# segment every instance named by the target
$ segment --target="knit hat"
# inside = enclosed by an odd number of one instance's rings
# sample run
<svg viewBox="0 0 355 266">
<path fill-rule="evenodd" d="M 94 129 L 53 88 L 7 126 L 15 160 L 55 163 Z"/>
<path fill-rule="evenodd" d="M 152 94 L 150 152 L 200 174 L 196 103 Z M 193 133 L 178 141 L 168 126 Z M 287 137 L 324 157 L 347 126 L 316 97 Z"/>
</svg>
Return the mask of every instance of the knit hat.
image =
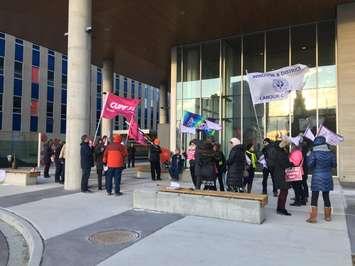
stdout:
<svg viewBox="0 0 355 266">
<path fill-rule="evenodd" d="M 318 146 L 326 144 L 326 138 L 323 136 L 317 136 L 314 140 L 313 146 L 314 145 L 315 146 Z"/>
<path fill-rule="evenodd" d="M 241 144 L 241 141 L 237 138 L 231 138 L 230 143 L 233 145 L 231 146 L 235 146 Z"/>
</svg>

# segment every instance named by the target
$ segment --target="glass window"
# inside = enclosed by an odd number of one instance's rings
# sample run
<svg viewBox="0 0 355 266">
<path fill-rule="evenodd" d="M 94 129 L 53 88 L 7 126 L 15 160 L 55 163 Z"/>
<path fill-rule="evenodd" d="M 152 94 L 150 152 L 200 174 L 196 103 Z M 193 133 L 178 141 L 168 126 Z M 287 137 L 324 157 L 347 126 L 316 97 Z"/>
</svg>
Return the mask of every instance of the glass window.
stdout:
<svg viewBox="0 0 355 266">
<path fill-rule="evenodd" d="M 17 78 L 21 79 L 22 77 L 22 63 L 18 62 L 15 62 L 14 67 L 14 77 Z"/>
<path fill-rule="evenodd" d="M 289 65 L 289 32 L 288 28 L 283 30 L 279 30 L 267 32 L 266 37 L 266 71 L 270 71 L 285 67 Z M 290 101 L 288 98 L 283 100 L 266 103 L 266 137 L 275 140 L 281 137 L 281 135 L 289 135 L 289 121 L 290 105 Z"/>
<path fill-rule="evenodd" d="M 52 55 L 52 51 L 48 51 L 48 70 L 53 71 L 54 71 L 55 66 L 55 62 L 54 53 Z"/>
<path fill-rule="evenodd" d="M 61 118 L 60 127 L 60 132 L 61 134 L 65 134 L 66 132 L 66 120 L 62 119 Z"/>
<path fill-rule="evenodd" d="M 14 95 L 17 96 L 22 96 L 22 80 L 18 79 L 14 79 Z"/>
<path fill-rule="evenodd" d="M 53 103 L 54 99 L 54 88 L 50 86 L 48 86 L 47 89 L 47 99 L 48 101 L 52 101 Z"/>
<path fill-rule="evenodd" d="M 62 118 L 66 118 L 66 105 L 61 105 L 61 116 Z"/>
<path fill-rule="evenodd" d="M 64 84 L 65 86 L 66 88 L 67 82 L 67 76 L 66 75 L 62 75 L 62 88 Z"/>
<path fill-rule="evenodd" d="M 138 85 L 138 98 L 141 99 L 142 97 L 142 85 L 140 82 Z"/>
<path fill-rule="evenodd" d="M 31 98 L 34 99 L 39 99 L 39 84 L 35 83 L 32 83 L 31 86 Z"/>
<path fill-rule="evenodd" d="M 0 129 L 2 129 L 2 113 L 0 108 Z"/>
<path fill-rule="evenodd" d="M 12 130 L 16 131 L 20 131 L 21 129 L 21 114 L 15 114 L 14 112 L 13 117 Z"/>
<path fill-rule="evenodd" d="M 53 118 L 47 118 L 46 121 L 46 132 L 48 133 L 52 133 L 53 131 Z"/>
<path fill-rule="evenodd" d="M 135 82 L 133 79 L 131 82 L 131 98 L 135 98 Z"/>
<path fill-rule="evenodd" d="M 2 57 L 0 57 L 0 75 L 3 75 L 4 73 L 4 58 Z"/>
<path fill-rule="evenodd" d="M 224 70 L 225 88 L 224 87 L 223 105 L 224 113 L 222 122 L 223 124 L 223 137 L 225 140 L 223 144 L 224 152 L 228 152 L 229 147 L 228 143 L 231 138 L 234 137 L 241 139 L 241 70 L 241 38 L 232 38 L 224 41 L 224 45 L 223 49 L 225 60 Z"/>
<path fill-rule="evenodd" d="M 53 117 L 53 103 L 51 103 L 47 102 L 47 117 Z"/>
<path fill-rule="evenodd" d="M 62 59 L 62 74 L 67 75 L 68 62 L 67 61 L 66 57 L 63 56 Z"/>
<path fill-rule="evenodd" d="M 101 69 L 98 68 L 97 71 L 97 84 L 100 85 L 102 84 L 102 73 Z"/>
<path fill-rule="evenodd" d="M 291 43 L 292 49 L 291 53 L 292 59 L 292 64 L 302 64 L 306 65 L 310 67 L 316 67 L 316 25 L 312 24 L 313 25 L 309 25 L 294 27 L 291 30 Z"/>
<path fill-rule="evenodd" d="M 31 116 L 30 121 L 30 131 L 33 132 L 37 132 L 38 128 L 38 117 L 36 116 Z"/>
<path fill-rule="evenodd" d="M 128 94 L 128 83 L 127 78 L 124 78 L 124 97 L 126 98 Z"/>
<path fill-rule="evenodd" d="M 36 49 L 35 50 L 35 46 L 33 46 L 32 55 L 32 65 L 38 67 L 40 66 L 40 51 Z"/>
<path fill-rule="evenodd" d="M 115 92 L 118 96 L 119 95 L 120 87 L 120 80 L 119 75 L 117 75 L 115 81 Z"/>
<path fill-rule="evenodd" d="M 252 101 L 248 84 L 244 75 L 243 86 L 243 144 L 254 144 L 257 151 L 259 150 L 263 134 L 264 104 L 259 104 L 255 106 L 255 112 Z M 263 33 L 259 34 L 245 36 L 243 40 L 244 72 L 248 71 L 249 73 L 254 72 L 264 72 L 264 34 Z"/>
<path fill-rule="evenodd" d="M 2 111 L 3 101 L 2 102 L 3 98 L 3 94 L 1 93 L 0 93 L 0 111 Z"/>
<path fill-rule="evenodd" d="M 17 44 L 16 42 L 15 47 L 15 60 L 18 61 L 22 62 L 23 60 L 23 45 Z"/>
<path fill-rule="evenodd" d="M 0 93 L 3 93 L 4 91 L 4 76 L 0 75 Z"/>
<path fill-rule="evenodd" d="M 216 96 L 220 95 L 220 77 L 219 73 L 220 63 L 220 43 L 218 40 L 217 42 L 213 42 L 202 45 L 202 97 L 207 97 Z"/>
<path fill-rule="evenodd" d="M 67 102 L 67 90 L 62 90 L 61 93 L 61 102 L 62 104 L 66 104 Z"/>
<path fill-rule="evenodd" d="M 4 57 L 5 55 L 5 39 L 1 38 L 0 39 L 0 56 Z"/>
<path fill-rule="evenodd" d="M 193 46 L 184 48 L 183 53 L 184 58 L 183 59 L 183 65 L 184 63 L 183 69 L 184 73 L 183 74 L 183 99 L 199 98 L 201 96 L 200 85 L 200 46 Z"/>
<path fill-rule="evenodd" d="M 13 98 L 13 112 L 16 113 L 21 113 L 21 97 L 15 96 Z"/>
</svg>

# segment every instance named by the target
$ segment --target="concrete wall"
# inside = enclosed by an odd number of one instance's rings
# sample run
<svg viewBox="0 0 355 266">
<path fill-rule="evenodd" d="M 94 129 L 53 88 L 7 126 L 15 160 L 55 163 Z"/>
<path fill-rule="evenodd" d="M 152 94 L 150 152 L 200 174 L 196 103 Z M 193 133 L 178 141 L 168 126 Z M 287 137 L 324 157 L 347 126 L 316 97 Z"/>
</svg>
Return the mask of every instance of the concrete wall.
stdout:
<svg viewBox="0 0 355 266">
<path fill-rule="evenodd" d="M 348 3 L 350 4 L 339 5 L 337 12 L 337 57 L 338 85 L 338 132 L 345 137 L 344 143 L 339 146 L 339 177 L 345 181 L 351 181 L 355 182 L 355 162 L 354 158 L 355 144 L 355 3 Z"/>
</svg>

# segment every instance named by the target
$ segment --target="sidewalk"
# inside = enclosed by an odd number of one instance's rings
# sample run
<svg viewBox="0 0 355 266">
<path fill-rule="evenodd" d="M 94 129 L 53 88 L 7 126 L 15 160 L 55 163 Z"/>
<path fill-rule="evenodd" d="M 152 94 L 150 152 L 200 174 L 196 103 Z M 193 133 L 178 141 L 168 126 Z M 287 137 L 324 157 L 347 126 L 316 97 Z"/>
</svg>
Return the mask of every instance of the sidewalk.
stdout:
<svg viewBox="0 0 355 266">
<path fill-rule="evenodd" d="M 266 222 L 261 225 L 256 225 L 223 220 L 190 216 L 184 217 L 178 215 L 147 212 L 132 210 L 132 193 L 135 188 L 158 189 L 157 185 L 166 186 L 167 181 L 153 183 L 149 180 L 135 178 L 135 171 L 127 169 L 123 175 L 122 184 L 123 197 L 106 196 L 104 191 L 98 191 L 94 188 L 95 193 L 87 194 L 64 191 L 61 185 L 47 183 L 31 187 L 22 188 L 0 185 L 0 206 L 4 206 L 30 221 L 40 231 L 45 243 L 45 251 L 43 265 L 139 265 L 150 266 L 169 265 L 246 265 L 250 266 L 257 265 L 277 266 L 292 265 L 332 266 L 337 265 L 351 266 L 351 250 L 345 213 L 346 205 L 344 191 L 336 180 L 335 191 L 330 195 L 335 214 L 332 222 L 326 223 L 320 213 L 318 225 L 305 223 L 309 207 L 289 207 L 292 217 L 279 216 L 275 213 L 276 199 L 270 195 L 268 205 Z M 138 233 L 141 237 L 133 243 L 108 245 L 100 245 L 92 243 L 87 239 L 94 233 L 112 229 L 128 229 Z M 259 193 L 261 189 L 261 179 L 255 179 L 253 192 Z M 346 194 L 351 192 L 355 194 L 355 190 L 347 189 Z M 96 178 L 91 178 L 90 183 L 94 182 Z M 322 204 L 320 199 L 320 209 L 322 213 Z M 293 196 L 291 189 L 289 198 Z"/>
</svg>

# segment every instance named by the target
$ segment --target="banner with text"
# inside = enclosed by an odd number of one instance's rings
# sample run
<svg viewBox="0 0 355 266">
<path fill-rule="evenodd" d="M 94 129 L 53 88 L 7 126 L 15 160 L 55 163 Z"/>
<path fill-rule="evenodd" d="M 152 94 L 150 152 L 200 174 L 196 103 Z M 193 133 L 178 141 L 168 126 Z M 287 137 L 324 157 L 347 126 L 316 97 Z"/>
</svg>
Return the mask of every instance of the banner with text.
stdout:
<svg viewBox="0 0 355 266">
<path fill-rule="evenodd" d="M 107 97 L 103 111 L 102 117 L 108 119 L 112 119 L 119 115 L 125 116 L 124 117 L 128 120 L 132 119 L 130 118 L 135 115 L 136 108 L 140 101 L 139 99 L 129 99 L 117 96 L 111 93 L 107 95 Z"/>
<path fill-rule="evenodd" d="M 306 65 L 299 64 L 291 66 L 285 67 L 280 69 L 268 72 L 262 73 L 261 72 L 249 73 L 247 75 L 247 79 L 249 86 L 252 99 L 254 105 L 257 104 L 280 100 L 287 98 L 290 92 L 296 90 L 302 90 L 305 84 L 305 75 L 309 69 Z"/>
</svg>

